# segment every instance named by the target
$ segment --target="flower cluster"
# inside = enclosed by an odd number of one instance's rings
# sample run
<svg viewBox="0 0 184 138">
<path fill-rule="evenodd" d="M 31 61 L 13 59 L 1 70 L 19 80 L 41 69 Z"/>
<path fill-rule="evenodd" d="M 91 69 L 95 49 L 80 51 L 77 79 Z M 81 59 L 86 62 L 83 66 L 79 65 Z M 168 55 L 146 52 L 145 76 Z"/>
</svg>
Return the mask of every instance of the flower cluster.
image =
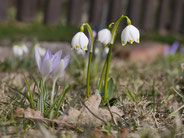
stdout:
<svg viewBox="0 0 184 138">
<path fill-rule="evenodd" d="M 125 46 L 127 43 L 128 42 L 131 44 L 133 44 L 133 42 L 139 43 L 140 39 L 140 35 L 139 31 L 135 26 L 131 25 L 127 25 L 123 31 L 122 30 L 121 37 L 121 41 L 123 46 Z M 82 50 L 87 50 L 88 45 L 89 41 L 86 35 L 82 32 L 79 32 L 75 34 L 72 40 L 71 44 L 72 48 L 74 48 L 81 51 Z M 106 45 L 110 44 L 112 37 L 111 31 L 108 29 L 103 29 L 98 32 L 98 42 L 103 43 L 106 47 Z"/>
<path fill-rule="evenodd" d="M 70 56 L 68 55 L 63 58 L 65 59 L 61 59 L 62 52 L 61 50 L 57 52 L 53 55 L 52 54 L 50 50 L 47 50 L 44 56 L 43 55 L 43 60 L 41 57 L 38 47 L 35 47 L 35 56 L 38 67 L 41 74 L 43 78 L 43 80 L 46 80 L 47 78 L 50 74 L 52 75 L 52 79 L 55 80 L 56 80 L 60 77 L 67 66 L 69 62 Z"/>
<path fill-rule="evenodd" d="M 117 30 L 118 26 L 122 19 L 126 19 L 127 21 L 127 25 L 124 29 L 121 34 L 121 41 L 123 46 L 127 44 L 128 42 L 131 44 L 133 44 L 133 42 L 139 43 L 140 39 L 140 33 L 138 29 L 135 26 L 131 25 L 131 21 L 127 16 L 121 15 L 117 20 L 109 25 L 108 28 L 100 30 L 98 33 L 98 42 L 102 43 L 106 46 L 109 45 L 108 50 L 107 48 L 108 55 L 107 53 L 106 59 L 102 72 L 98 87 L 98 92 L 100 93 L 103 80 L 105 77 L 104 83 L 103 97 L 105 103 L 108 98 L 107 95 L 108 83 L 111 83 L 112 85 L 113 81 L 108 82 L 108 79 L 110 67 L 112 48 L 113 48 L 115 39 L 117 34 Z M 81 52 L 82 51 L 88 50 L 88 46 L 89 40 L 90 39 L 90 48 L 88 62 L 87 74 L 86 83 L 87 89 L 86 94 L 89 99 L 89 94 L 90 68 L 92 59 L 93 51 L 93 47 L 94 35 L 92 30 L 89 24 L 88 23 L 84 23 L 80 28 L 80 32 L 76 33 L 73 38 L 71 42 L 71 47 Z M 84 27 L 86 26 L 90 37 L 89 39 L 86 36 L 83 32 L 84 32 Z M 98 49 L 97 49 L 93 52 L 98 53 Z"/>
</svg>

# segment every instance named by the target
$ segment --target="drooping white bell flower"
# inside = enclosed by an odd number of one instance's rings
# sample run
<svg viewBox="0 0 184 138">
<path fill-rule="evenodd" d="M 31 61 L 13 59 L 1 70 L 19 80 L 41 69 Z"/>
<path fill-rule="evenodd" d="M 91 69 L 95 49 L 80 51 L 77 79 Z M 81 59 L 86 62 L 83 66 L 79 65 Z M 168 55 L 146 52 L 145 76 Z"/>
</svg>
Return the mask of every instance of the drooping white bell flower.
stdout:
<svg viewBox="0 0 184 138">
<path fill-rule="evenodd" d="M 110 43 L 111 39 L 111 33 L 109 29 L 102 29 L 102 30 L 98 32 L 98 40 L 99 42 L 104 44 L 105 46 Z"/>
<path fill-rule="evenodd" d="M 87 50 L 87 48 L 89 41 L 86 35 L 82 32 L 77 32 L 79 33 L 76 33 L 72 39 L 72 43 L 71 41 L 72 48 L 79 49 Z"/>
<path fill-rule="evenodd" d="M 139 43 L 140 39 L 140 35 L 139 31 L 136 27 L 132 25 L 128 25 L 128 27 L 127 25 L 123 31 L 122 30 L 121 37 L 121 41 L 123 46 L 127 44 L 128 41 L 131 45 L 134 41 L 137 43 Z"/>
<path fill-rule="evenodd" d="M 23 56 L 23 55 L 28 53 L 29 50 L 28 49 L 26 45 L 24 44 L 22 45 L 14 45 L 13 48 L 13 53 L 14 55 L 19 57 Z"/>
</svg>

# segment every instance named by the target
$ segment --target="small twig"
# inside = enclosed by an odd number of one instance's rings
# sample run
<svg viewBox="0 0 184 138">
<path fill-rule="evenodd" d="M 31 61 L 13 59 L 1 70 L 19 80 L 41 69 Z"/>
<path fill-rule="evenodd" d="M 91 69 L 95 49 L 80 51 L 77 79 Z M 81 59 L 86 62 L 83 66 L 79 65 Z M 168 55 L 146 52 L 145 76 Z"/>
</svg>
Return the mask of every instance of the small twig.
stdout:
<svg viewBox="0 0 184 138">
<path fill-rule="evenodd" d="M 107 104 L 108 110 L 111 116 L 112 120 L 116 127 L 117 125 L 118 127 L 118 125 L 115 119 L 114 118 L 114 117 L 110 109 L 110 106 L 108 101 Z"/>
<path fill-rule="evenodd" d="M 86 108 L 87 108 L 88 111 L 95 117 L 104 123 L 107 124 L 107 122 L 99 117 L 95 114 L 86 106 L 84 102 L 82 102 L 81 98 L 80 101 L 84 106 Z"/>
</svg>

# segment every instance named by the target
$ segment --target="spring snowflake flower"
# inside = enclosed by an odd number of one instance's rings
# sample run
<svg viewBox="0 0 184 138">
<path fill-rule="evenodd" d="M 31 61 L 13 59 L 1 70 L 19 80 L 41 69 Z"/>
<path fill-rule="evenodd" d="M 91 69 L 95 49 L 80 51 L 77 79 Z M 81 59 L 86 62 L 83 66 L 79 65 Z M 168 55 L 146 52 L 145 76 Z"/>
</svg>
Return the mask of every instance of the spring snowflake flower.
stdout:
<svg viewBox="0 0 184 138">
<path fill-rule="evenodd" d="M 110 43 L 111 39 L 111 33 L 109 29 L 102 29 L 102 30 L 98 32 L 98 40 L 99 42 L 104 44 L 105 46 Z"/>
<path fill-rule="evenodd" d="M 46 49 L 41 47 L 38 43 L 37 45 L 36 43 L 35 48 L 36 46 L 41 56 L 44 56 L 45 55 Z"/>
<path fill-rule="evenodd" d="M 129 26 L 125 26 L 127 27 L 122 31 L 121 36 L 121 41 L 123 46 L 127 44 L 128 41 L 131 45 L 134 41 L 137 43 L 139 43 L 140 39 L 140 34 L 138 29 L 132 25 L 127 25 Z"/>
<path fill-rule="evenodd" d="M 86 35 L 82 32 L 79 32 L 75 34 L 73 38 L 71 43 L 72 47 L 73 48 L 77 49 L 78 51 L 78 49 L 87 50 L 87 48 L 89 41 Z"/>
<path fill-rule="evenodd" d="M 26 45 L 24 44 L 22 45 L 14 45 L 13 48 L 13 53 L 15 56 L 22 57 L 23 55 L 28 53 L 29 51 Z"/>
</svg>

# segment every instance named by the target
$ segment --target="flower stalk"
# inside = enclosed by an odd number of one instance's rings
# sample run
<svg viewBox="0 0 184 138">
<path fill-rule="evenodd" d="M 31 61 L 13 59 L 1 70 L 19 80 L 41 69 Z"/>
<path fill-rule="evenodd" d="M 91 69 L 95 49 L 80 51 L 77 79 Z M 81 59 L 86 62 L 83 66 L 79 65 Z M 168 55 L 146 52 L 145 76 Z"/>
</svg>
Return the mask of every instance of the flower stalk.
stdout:
<svg viewBox="0 0 184 138">
<path fill-rule="evenodd" d="M 52 89 L 51 93 L 51 97 L 50 106 L 52 106 L 54 99 L 54 95 L 56 82 L 56 79 L 54 80 L 53 81 Z M 53 117 L 53 109 L 50 114 L 50 119 L 54 118 Z"/>
<path fill-rule="evenodd" d="M 126 16 L 123 15 L 121 16 L 116 20 L 114 24 L 110 24 L 110 27 L 112 27 L 112 32 L 111 30 L 112 34 L 112 38 L 111 39 L 109 52 L 106 58 L 107 65 L 106 66 L 106 72 L 105 77 L 104 90 L 103 101 L 106 102 L 107 98 L 108 81 L 110 66 L 111 57 L 112 53 L 112 49 L 114 45 L 115 39 L 117 34 L 117 30 L 118 26 L 122 19 L 126 18 L 128 26 L 129 25 L 131 25 L 131 23 L 130 19 Z"/>
<path fill-rule="evenodd" d="M 84 27 L 85 25 L 87 29 L 90 37 L 90 49 L 88 61 L 87 76 L 87 80 L 86 81 L 87 85 L 87 89 L 86 94 L 87 98 L 89 98 L 89 89 L 90 75 L 91 62 L 93 53 L 93 32 L 89 24 L 88 23 L 84 23 L 84 25 L 83 23 L 80 29 L 81 33 L 82 32 L 84 31 Z"/>
</svg>

